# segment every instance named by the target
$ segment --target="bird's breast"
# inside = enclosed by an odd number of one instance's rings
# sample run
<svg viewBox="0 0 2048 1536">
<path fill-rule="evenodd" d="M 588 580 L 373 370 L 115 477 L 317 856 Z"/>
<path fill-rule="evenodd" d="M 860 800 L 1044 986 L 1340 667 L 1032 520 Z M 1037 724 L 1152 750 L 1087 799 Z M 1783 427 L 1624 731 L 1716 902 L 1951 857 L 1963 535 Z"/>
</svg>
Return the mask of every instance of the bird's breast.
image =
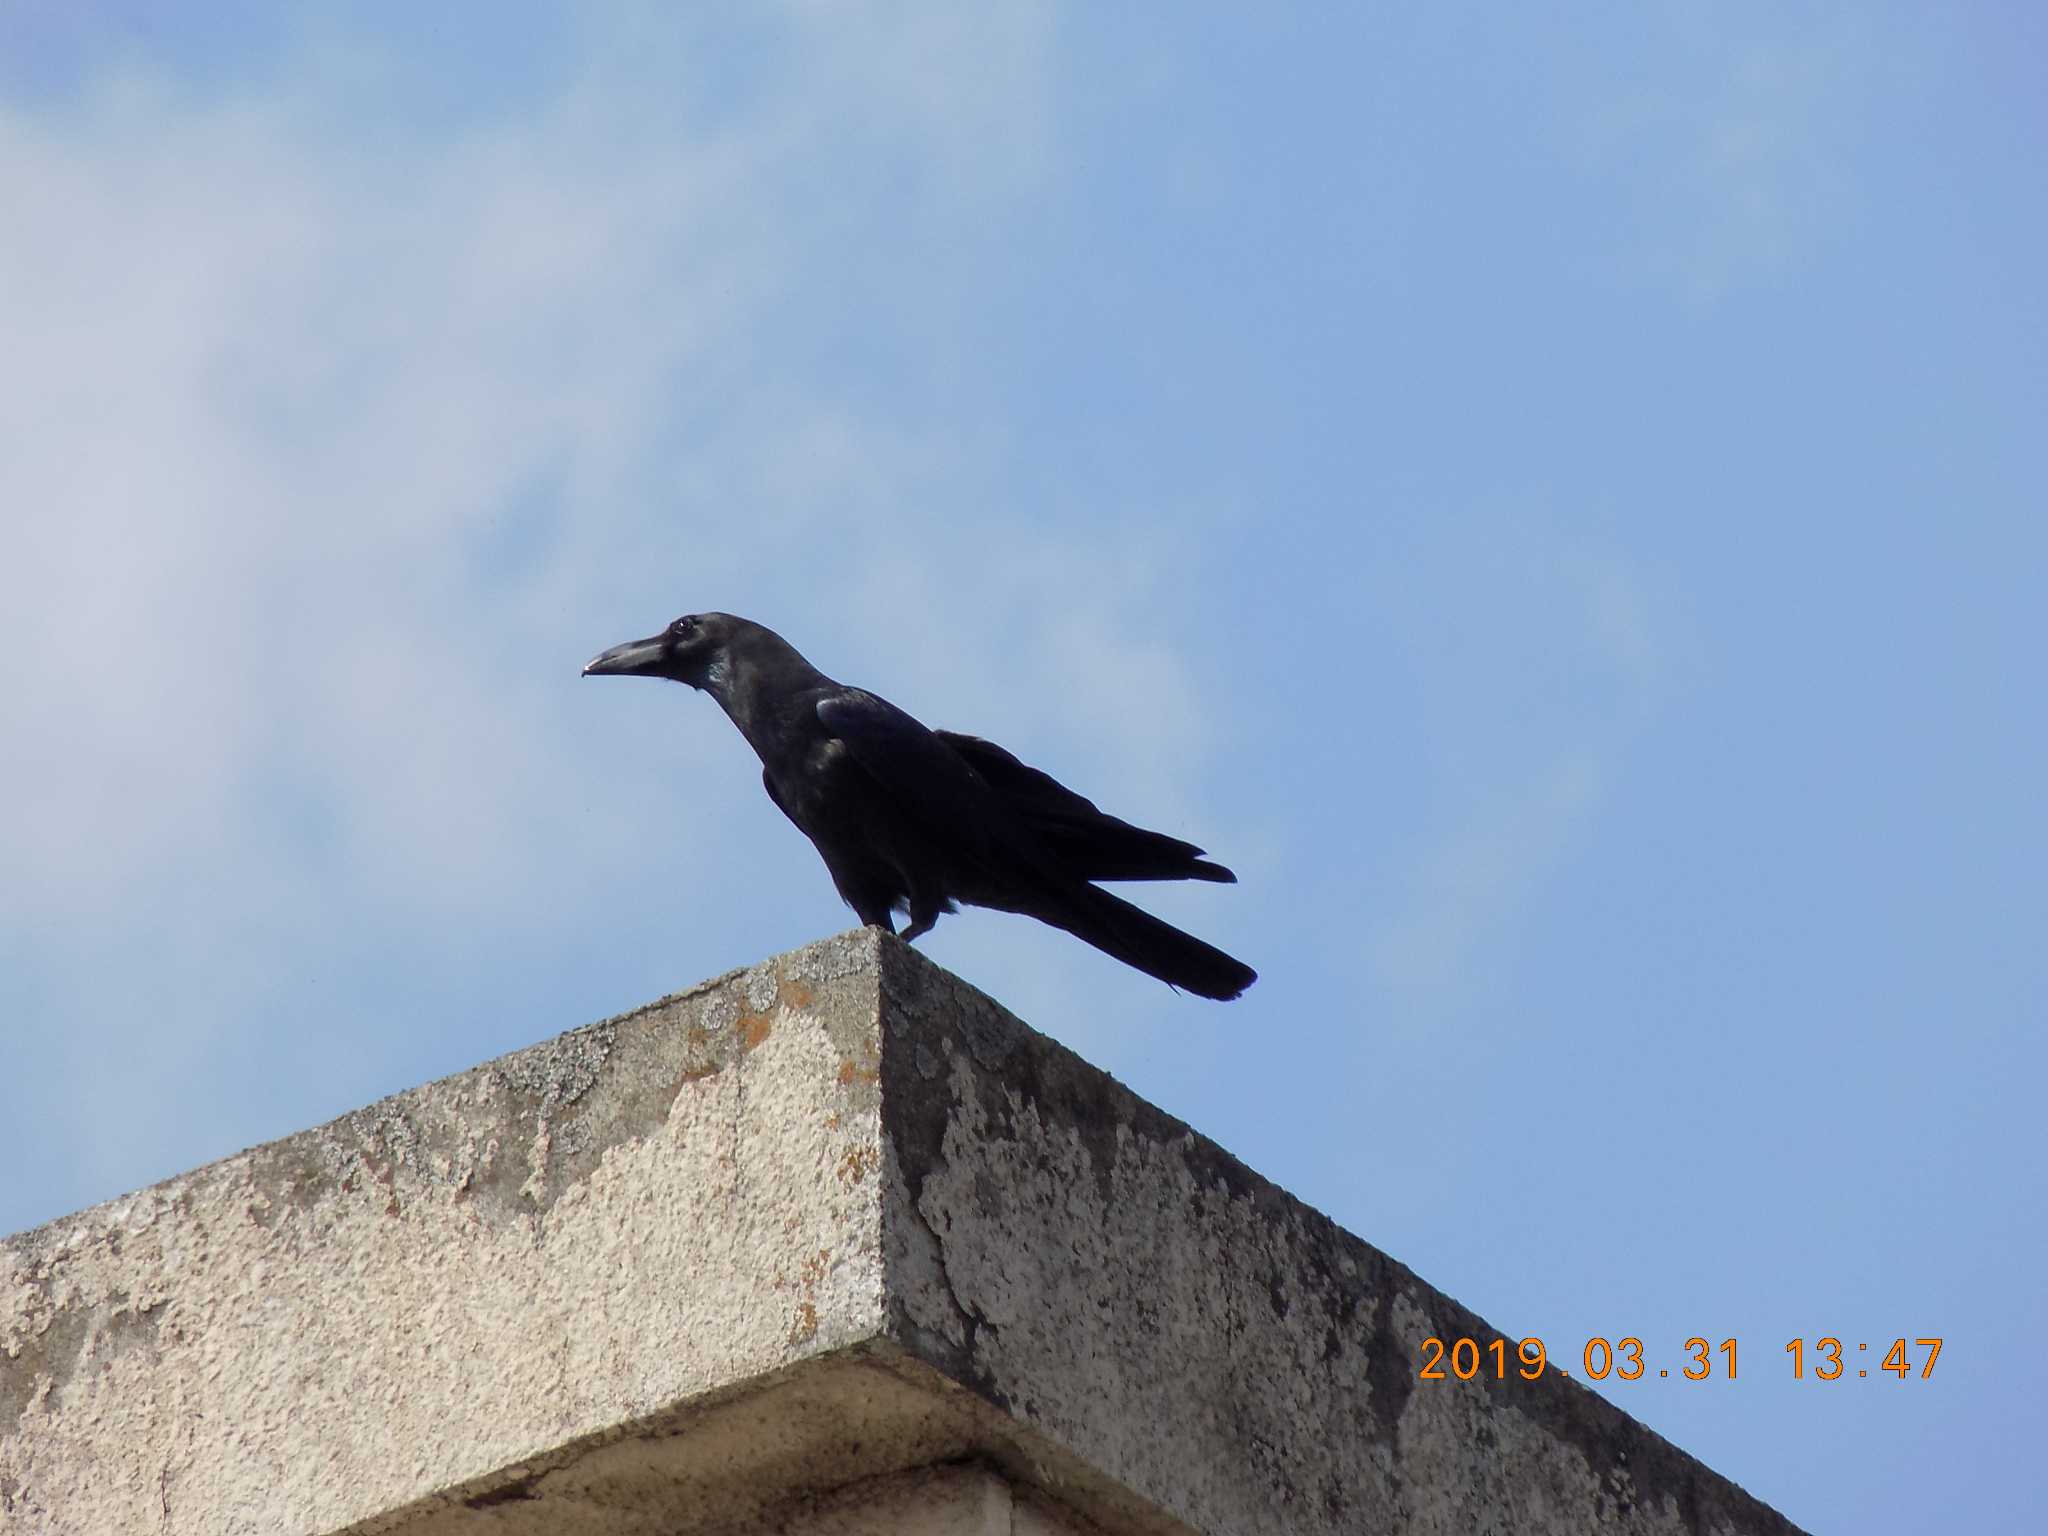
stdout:
<svg viewBox="0 0 2048 1536">
<path fill-rule="evenodd" d="M 799 822 L 811 827 L 822 820 L 839 819 L 858 811 L 863 789 L 872 788 L 842 742 L 830 738 L 809 743 L 786 763 L 771 769 L 779 798 Z"/>
</svg>

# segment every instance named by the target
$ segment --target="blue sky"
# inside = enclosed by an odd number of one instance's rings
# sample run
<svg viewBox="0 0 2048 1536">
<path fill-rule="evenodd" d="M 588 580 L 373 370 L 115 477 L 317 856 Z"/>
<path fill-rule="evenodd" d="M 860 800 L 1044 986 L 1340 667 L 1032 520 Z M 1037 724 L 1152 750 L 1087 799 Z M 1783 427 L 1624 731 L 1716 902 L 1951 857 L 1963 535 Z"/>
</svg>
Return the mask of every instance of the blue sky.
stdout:
<svg viewBox="0 0 2048 1536">
<path fill-rule="evenodd" d="M 1739 1339 L 1736 1382 L 1608 1384 L 1607 1395 L 1811 1529 L 2013 1528 L 2048 1503 L 2028 1346 L 2045 1328 L 2043 656 L 2047 22 L 2023 6 L 1373 7 L 862 6 L 293 8 L 0 5 L 0 521 L 0 1024 L 13 1086 L 0 1128 L 0 1231 L 31 1225 L 848 925 L 816 857 L 762 797 L 751 756 L 708 701 L 673 687 L 578 681 L 583 659 L 691 608 L 741 611 L 932 723 L 992 736 L 1117 811 L 1209 846 L 1243 884 L 1138 894 L 1263 972 L 1237 1005 L 1188 1000 L 1024 919 L 974 912 L 943 922 L 925 950 L 1504 1328 L 1572 1351 L 1589 1336 Z M 1791 1381 L 1787 1339 L 1945 1337 L 1933 1380 Z"/>
</svg>

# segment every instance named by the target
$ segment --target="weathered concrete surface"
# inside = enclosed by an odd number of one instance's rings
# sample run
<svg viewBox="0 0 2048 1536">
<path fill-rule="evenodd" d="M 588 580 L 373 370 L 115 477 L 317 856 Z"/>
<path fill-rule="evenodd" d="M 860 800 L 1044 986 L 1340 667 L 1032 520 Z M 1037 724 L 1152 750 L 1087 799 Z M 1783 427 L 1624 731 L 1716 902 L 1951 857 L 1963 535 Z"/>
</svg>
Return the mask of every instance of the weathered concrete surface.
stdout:
<svg viewBox="0 0 2048 1536">
<path fill-rule="evenodd" d="M 1032 1499 L 1029 1492 L 982 1467 L 952 1464 L 868 1480 L 834 1492 L 790 1512 L 782 1529 L 790 1536 L 1092 1536 L 1063 1511 Z"/>
<path fill-rule="evenodd" d="M 0 1244 L 0 1529 L 10 1533 L 597 1532 L 645 1535 L 806 1527 L 855 1507 L 857 1486 L 941 1464 L 975 1463 L 1005 1489 L 1001 1530 L 1276 1532 L 1577 1531 L 1731 1533 L 1791 1531 L 1785 1521 L 1573 1382 L 1418 1383 L 1423 1337 L 1495 1336 L 1480 1320 L 896 941 L 865 931 L 819 943 Z"/>
</svg>

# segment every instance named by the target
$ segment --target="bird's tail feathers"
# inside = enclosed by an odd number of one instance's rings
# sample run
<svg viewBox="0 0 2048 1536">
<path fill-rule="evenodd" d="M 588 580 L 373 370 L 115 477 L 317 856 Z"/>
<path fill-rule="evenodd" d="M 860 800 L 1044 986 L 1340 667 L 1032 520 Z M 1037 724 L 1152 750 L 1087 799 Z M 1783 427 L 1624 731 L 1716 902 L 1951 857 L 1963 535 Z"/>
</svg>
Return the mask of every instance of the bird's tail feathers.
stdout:
<svg viewBox="0 0 2048 1536">
<path fill-rule="evenodd" d="M 1088 884 L 1060 893 L 1059 899 L 1030 907 L 1028 914 L 1070 933 L 1103 952 L 1174 987 L 1220 1001 L 1234 1000 L 1257 979 L 1256 971 L 1222 951 L 1106 891 Z"/>
</svg>

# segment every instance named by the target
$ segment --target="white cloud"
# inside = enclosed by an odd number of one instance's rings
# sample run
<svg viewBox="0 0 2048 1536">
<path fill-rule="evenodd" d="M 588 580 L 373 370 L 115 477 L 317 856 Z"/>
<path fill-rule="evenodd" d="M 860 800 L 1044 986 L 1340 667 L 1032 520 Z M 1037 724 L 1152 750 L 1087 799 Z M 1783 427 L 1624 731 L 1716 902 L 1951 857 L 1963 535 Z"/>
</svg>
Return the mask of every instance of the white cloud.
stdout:
<svg viewBox="0 0 2048 1536">
<path fill-rule="evenodd" d="M 0 788 L 37 812 L 0 825 L 13 900 L 97 910 L 125 878 L 232 831 L 251 783 L 277 777 L 324 802 L 356 851 L 404 846 L 419 869 L 492 890 L 533 840 L 534 808 L 565 789 L 558 676 L 535 668 L 570 605 L 591 601 L 652 550 L 717 546 L 723 530 L 695 527 L 677 539 L 669 476 L 719 485 L 749 543 L 752 476 L 808 468 L 783 494 L 786 538 L 832 515 L 835 491 L 874 477 L 899 445 L 798 400 L 787 418 L 736 418 L 739 436 L 673 438 L 676 401 L 700 378 L 727 392 L 779 389 L 749 352 L 749 328 L 802 273 L 780 233 L 801 234 L 802 212 L 787 206 L 792 162 L 829 155 L 834 108 L 893 125 L 905 156 L 957 171 L 961 143 L 999 137 L 1004 114 L 1032 118 L 1028 7 L 1009 29 L 897 25 L 866 39 L 826 11 L 805 17 L 836 61 L 838 94 L 792 96 L 737 132 L 638 134 L 663 83 L 641 69 L 587 76 L 550 113 L 411 150 L 402 168 L 329 137 L 332 113 L 289 96 L 200 104 L 130 83 L 57 127 L 19 116 L 0 119 L 0 177 L 10 189 L 12 235 L 0 255 L 10 518 L 3 643 L 18 670 L 6 698 L 12 742 Z M 499 545 L 523 547 L 517 574 L 493 580 L 489 558 Z M 529 527 L 505 529 L 518 506 L 546 502 Z M 734 553 L 712 548 L 707 576 Z"/>
<path fill-rule="evenodd" d="M 1395 909 L 1370 941 L 1373 970 L 1382 983 L 1413 1001 L 1459 997 L 1468 989 L 1471 970 L 1541 891 L 1544 881 L 1574 845 L 1627 761 L 1631 741 L 1655 709 L 1668 667 L 1645 576 L 1619 553 L 1529 531 L 1521 541 L 1502 542 L 1495 538 L 1482 552 L 1451 535 L 1431 546 L 1418 582 L 1436 601 L 1404 616 L 1429 708 L 1424 745 L 1439 787 L 1440 805 Z M 1483 649 L 1467 648 L 1474 636 L 1486 637 Z"/>
<path fill-rule="evenodd" d="M 1645 13 L 1651 38 L 1625 57 L 1641 76 L 1592 99 L 1580 116 L 1575 152 L 1583 168 L 1611 188 L 1624 214 L 1624 246 L 1652 277 L 1703 303 L 1752 285 L 1782 281 L 1820 255 L 1854 207 L 1852 145 L 1863 124 L 1872 68 L 1866 22 L 1853 8 L 1821 15 L 1789 10 L 1734 25 L 1720 7 L 1684 4 Z"/>
<path fill-rule="evenodd" d="M 9 188 L 9 238 L 0 244 L 0 461 L 7 559 L 1 563 L 0 926 L 39 937 L 19 983 L 42 1007 L 3 1026 L 51 1058 L 39 1146 L 73 1171 L 41 1186 L 106 1190 L 285 1125 L 250 1120 L 237 1055 L 256 1038 L 273 1068 L 354 964 L 391 974 L 600 920 L 635 894 L 712 874 L 707 890 L 747 891 L 734 850 L 787 836 L 764 802 L 737 832 L 675 786 L 749 783 L 714 715 L 575 681 L 585 656 L 688 605 L 750 609 L 805 636 L 823 666 L 894 691 L 933 720 L 996 733 L 1006 721 L 947 706 L 1010 690 L 1011 718 L 1046 721 L 1078 705 L 1072 757 L 1114 759 L 1168 803 L 1201 739 L 1187 684 L 1128 591 L 1138 560 L 1093 570 L 1072 536 L 1022 521 L 991 537 L 956 527 L 955 492 L 997 476 L 1002 444 L 940 440 L 878 399 L 820 391 L 786 312 L 832 305 L 849 265 L 890 292 L 916 349 L 930 267 L 1052 168 L 1046 8 L 1022 4 L 963 13 L 792 7 L 779 23 L 801 84 L 711 111 L 686 98 L 718 69 L 650 11 L 628 36 L 593 29 L 563 91 L 535 112 L 473 119 L 432 138 L 355 121 L 394 73 L 366 46 L 284 61 L 269 84 L 211 98 L 131 73 L 46 116 L 0 109 L 0 184 Z M 844 248 L 844 206 L 817 195 L 840 177 L 905 184 L 900 251 Z M 879 598 L 901 648 L 884 671 L 867 633 Z M 363 1019 L 364 1039 L 411 1029 L 402 1019 Z"/>
</svg>

